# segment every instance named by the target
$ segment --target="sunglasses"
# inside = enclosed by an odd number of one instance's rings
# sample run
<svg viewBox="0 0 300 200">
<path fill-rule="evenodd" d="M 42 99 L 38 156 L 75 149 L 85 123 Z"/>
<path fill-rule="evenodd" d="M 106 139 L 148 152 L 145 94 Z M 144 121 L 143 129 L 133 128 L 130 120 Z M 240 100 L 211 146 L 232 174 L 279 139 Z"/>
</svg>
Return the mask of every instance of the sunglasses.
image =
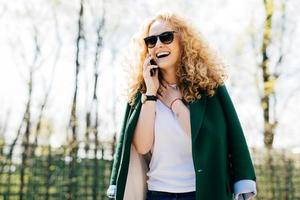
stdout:
<svg viewBox="0 0 300 200">
<path fill-rule="evenodd" d="M 168 32 L 164 32 L 158 35 L 155 35 L 149 36 L 145 38 L 144 39 L 145 43 L 148 48 L 152 48 L 155 47 L 156 44 L 159 37 L 159 40 L 164 44 L 168 44 L 172 43 L 173 39 L 174 39 L 174 35 L 175 31 L 166 31 Z"/>
</svg>

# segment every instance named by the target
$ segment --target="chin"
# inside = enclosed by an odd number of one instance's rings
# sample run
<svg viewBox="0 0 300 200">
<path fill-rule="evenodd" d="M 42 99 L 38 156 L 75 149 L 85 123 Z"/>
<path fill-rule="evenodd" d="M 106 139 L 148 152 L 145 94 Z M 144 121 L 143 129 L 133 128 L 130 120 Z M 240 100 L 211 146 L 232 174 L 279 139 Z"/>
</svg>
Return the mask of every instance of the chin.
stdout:
<svg viewBox="0 0 300 200">
<path fill-rule="evenodd" d="M 163 69 L 167 69 L 171 67 L 171 66 L 175 66 L 176 62 L 171 61 L 167 60 L 159 62 L 158 61 L 158 66 Z"/>
</svg>

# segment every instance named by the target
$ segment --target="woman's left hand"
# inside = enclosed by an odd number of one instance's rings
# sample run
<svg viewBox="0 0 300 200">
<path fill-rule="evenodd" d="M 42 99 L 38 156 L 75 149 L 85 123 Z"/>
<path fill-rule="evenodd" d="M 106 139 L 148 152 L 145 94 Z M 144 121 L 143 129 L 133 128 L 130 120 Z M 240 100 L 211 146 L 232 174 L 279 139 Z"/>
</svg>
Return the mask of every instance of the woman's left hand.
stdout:
<svg viewBox="0 0 300 200">
<path fill-rule="evenodd" d="M 164 103 L 167 106 L 171 109 L 171 104 L 174 99 L 179 98 L 181 99 L 182 97 L 182 95 L 179 89 L 180 88 L 176 88 L 176 89 L 170 86 L 164 81 L 163 80 L 161 85 L 160 86 L 158 94 L 157 92 L 158 99 Z"/>
</svg>

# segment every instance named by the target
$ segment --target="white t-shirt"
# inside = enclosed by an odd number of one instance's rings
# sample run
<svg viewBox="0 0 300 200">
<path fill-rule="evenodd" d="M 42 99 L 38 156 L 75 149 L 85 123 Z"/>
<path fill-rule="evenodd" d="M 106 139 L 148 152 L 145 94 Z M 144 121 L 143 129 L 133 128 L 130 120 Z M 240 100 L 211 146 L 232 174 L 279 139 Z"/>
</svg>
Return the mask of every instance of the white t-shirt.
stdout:
<svg viewBox="0 0 300 200">
<path fill-rule="evenodd" d="M 149 179 L 147 180 L 148 190 L 170 192 L 174 192 L 178 193 L 195 191 L 195 172 L 192 158 L 191 139 L 184 131 L 180 125 L 176 115 L 165 105 L 158 99 L 156 103 L 155 129 L 154 134 L 154 144 L 151 149 L 152 157 L 149 166 L 150 169 L 147 174 Z"/>
</svg>

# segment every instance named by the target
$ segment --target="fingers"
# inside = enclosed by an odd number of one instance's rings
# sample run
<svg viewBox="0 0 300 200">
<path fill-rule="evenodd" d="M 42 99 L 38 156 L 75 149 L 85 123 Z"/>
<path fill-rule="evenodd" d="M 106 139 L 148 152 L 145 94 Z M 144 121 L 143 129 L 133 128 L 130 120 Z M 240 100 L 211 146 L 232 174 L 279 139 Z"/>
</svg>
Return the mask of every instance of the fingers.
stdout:
<svg viewBox="0 0 300 200">
<path fill-rule="evenodd" d="M 147 66 L 151 65 L 150 64 L 150 61 L 152 58 L 151 54 L 147 54 L 147 56 L 144 61 L 143 68 L 143 70 L 145 70 Z"/>
<path fill-rule="evenodd" d="M 146 67 L 144 70 L 146 74 L 150 74 L 150 70 L 158 67 L 155 65 L 149 65 L 147 66 Z M 156 69 L 154 75 L 157 76 L 158 72 L 157 74 L 157 70 Z"/>
<path fill-rule="evenodd" d="M 151 77 L 150 70 L 159 67 L 156 65 L 152 65 L 151 66 L 150 61 L 152 58 L 150 54 L 147 54 L 147 56 L 144 62 L 143 69 L 143 70 L 146 74 L 150 74 Z M 157 75 L 156 71 L 158 70 L 155 70 L 155 73 L 152 75 L 157 76 Z"/>
</svg>

